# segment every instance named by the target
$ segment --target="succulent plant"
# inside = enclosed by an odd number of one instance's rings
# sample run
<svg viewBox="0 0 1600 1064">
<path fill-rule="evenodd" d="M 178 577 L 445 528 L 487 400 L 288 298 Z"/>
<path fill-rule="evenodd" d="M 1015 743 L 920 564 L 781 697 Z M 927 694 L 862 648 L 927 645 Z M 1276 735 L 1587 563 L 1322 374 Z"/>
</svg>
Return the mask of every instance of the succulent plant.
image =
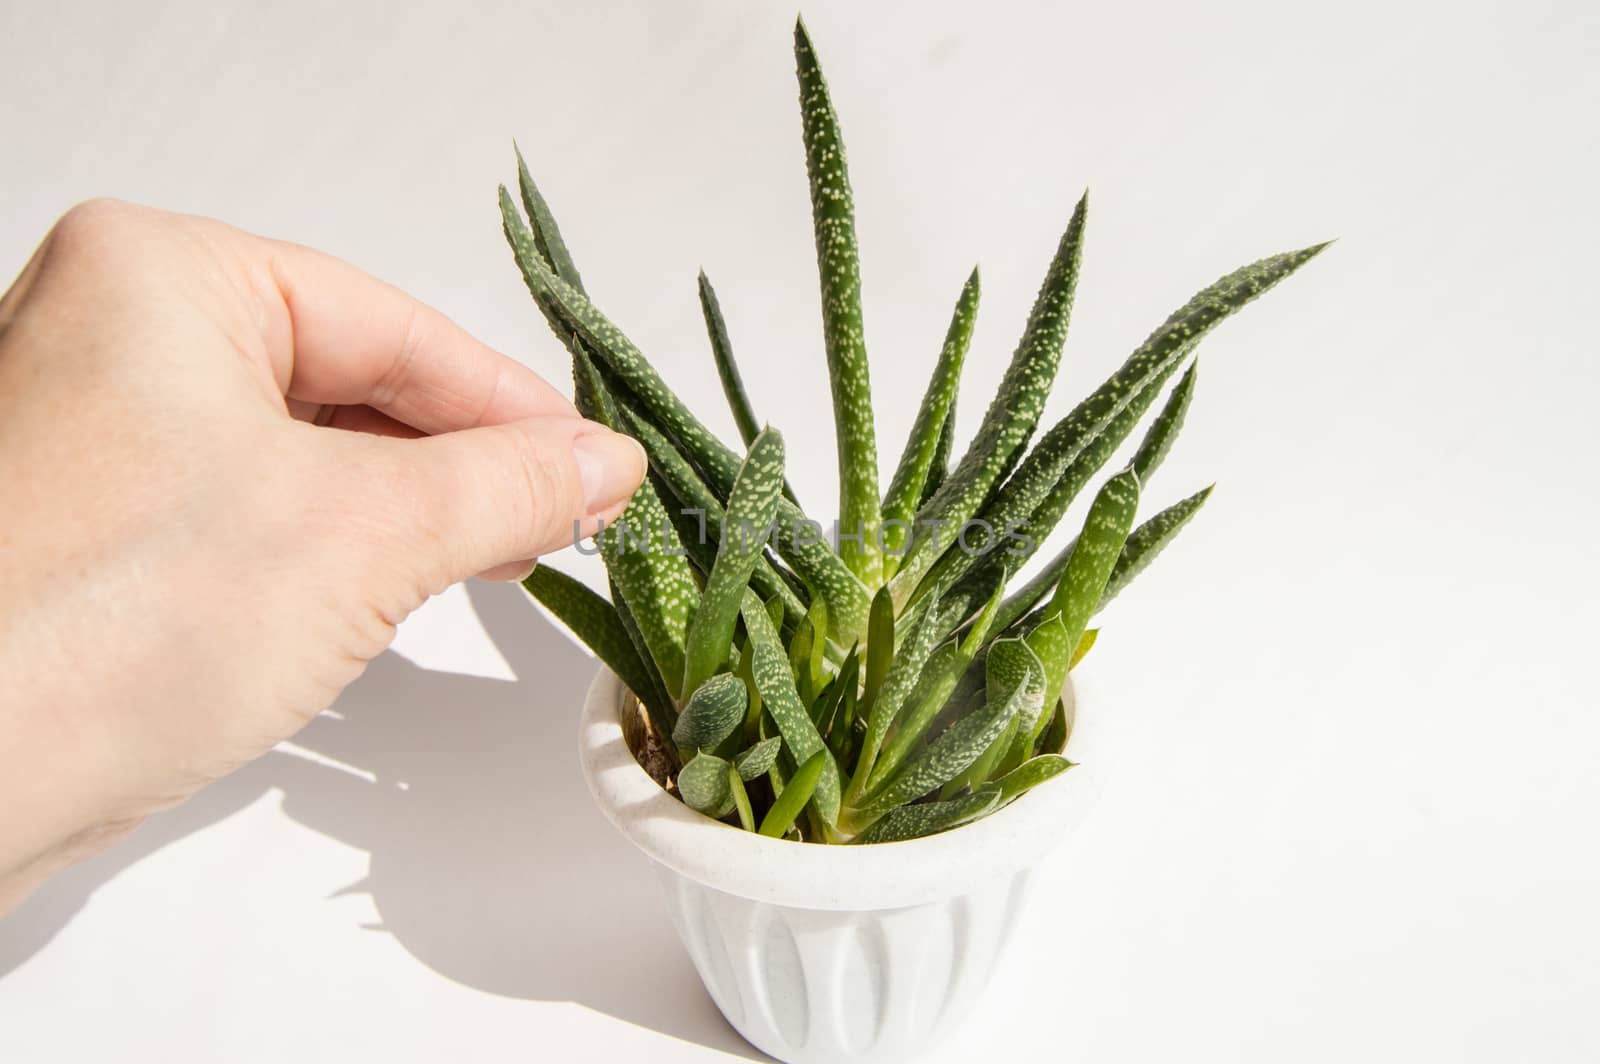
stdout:
<svg viewBox="0 0 1600 1064">
<path fill-rule="evenodd" d="M 503 228 L 533 299 L 572 358 L 576 403 L 583 414 L 639 439 L 650 456 L 650 475 L 618 520 L 594 538 L 610 578 L 610 601 L 543 564 L 524 585 L 614 671 L 637 698 L 677 795 L 702 813 L 765 835 L 828 843 L 881 843 L 938 832 L 983 817 L 1072 766 L 1062 753 L 1070 726 L 1060 697 L 1069 672 L 1095 642 L 1094 615 L 1155 558 L 1208 499 L 1208 487 L 1135 524 L 1141 495 L 1181 429 L 1195 386 L 1194 350 L 1218 323 L 1309 261 L 1325 244 L 1271 256 L 1229 273 L 1173 313 L 1101 385 L 1032 443 L 1068 332 L 1085 230 L 1087 196 L 1077 202 L 997 393 L 965 450 L 956 457 L 956 392 L 980 297 L 976 269 L 962 288 L 905 449 L 881 493 L 851 192 L 838 119 L 806 29 L 796 23 L 795 49 L 837 443 L 840 517 L 833 538 L 805 516 L 784 477 L 784 439 L 757 419 L 744 389 L 715 292 L 703 273 L 698 284 L 712 355 L 746 450 L 741 458 L 684 405 L 649 361 L 592 302 L 547 204 L 517 152 L 521 207 L 500 187 Z M 1098 485 L 1079 533 L 1038 574 L 1007 593 L 1008 585 L 1187 363 L 1128 462 Z"/>
</svg>

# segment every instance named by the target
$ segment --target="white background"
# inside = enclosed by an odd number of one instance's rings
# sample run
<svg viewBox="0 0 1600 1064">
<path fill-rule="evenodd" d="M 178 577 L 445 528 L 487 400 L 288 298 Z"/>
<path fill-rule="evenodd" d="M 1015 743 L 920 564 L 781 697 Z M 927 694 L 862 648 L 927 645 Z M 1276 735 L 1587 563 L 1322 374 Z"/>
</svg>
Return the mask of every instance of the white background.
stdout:
<svg viewBox="0 0 1600 1064">
<path fill-rule="evenodd" d="M 886 467 L 898 452 L 962 279 L 981 260 L 985 293 L 960 409 L 966 431 L 977 423 L 1078 191 L 1094 187 L 1083 282 L 1052 415 L 1063 413 L 1188 294 L 1240 262 L 1335 235 L 1339 244 L 1207 342 L 1190 426 L 1148 494 L 1158 505 L 1218 479 L 1208 510 L 1111 613 L 1086 670 L 1108 748 L 1107 790 L 1089 828 L 1049 863 L 1011 963 L 941 1061 L 1004 1053 L 1095 1061 L 1593 1060 L 1600 1056 L 1600 822 L 1595 458 L 1599 9 L 1589 2 L 812 3 L 805 8 L 841 112 L 858 200 L 869 343 Z M 716 280 L 758 410 L 785 430 L 800 495 L 830 512 L 833 460 L 786 5 L 740 3 L 438 5 L 209 2 L 66 5 L 0 5 L 0 273 L 14 274 L 54 217 L 76 200 L 103 193 L 201 213 L 331 250 L 433 302 L 486 340 L 558 378 L 565 358 L 534 313 L 501 240 L 494 199 L 518 137 L 560 217 L 592 292 L 712 423 L 728 431 L 693 296 L 697 265 Z M 592 664 L 512 589 L 471 586 L 430 604 L 337 707 L 287 748 L 145 827 L 127 846 L 63 875 L 0 926 L 0 1061 L 688 1061 L 750 1055 L 711 1007 L 659 910 L 644 866 L 591 807 L 574 764 L 575 714 Z"/>
</svg>

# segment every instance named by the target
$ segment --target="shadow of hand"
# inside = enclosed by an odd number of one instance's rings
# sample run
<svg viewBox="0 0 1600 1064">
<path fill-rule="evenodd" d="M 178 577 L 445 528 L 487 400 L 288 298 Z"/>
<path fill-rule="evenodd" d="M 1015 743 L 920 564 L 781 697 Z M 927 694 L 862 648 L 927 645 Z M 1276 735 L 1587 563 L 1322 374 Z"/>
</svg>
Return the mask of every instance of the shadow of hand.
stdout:
<svg viewBox="0 0 1600 1064">
<path fill-rule="evenodd" d="M 720 1018 L 672 931 L 646 863 L 605 821 L 588 794 L 575 756 L 577 715 L 594 663 L 551 626 L 515 586 L 472 584 L 469 593 L 478 617 L 517 678 L 507 681 L 428 671 L 390 653 L 379 657 L 333 708 L 294 737 L 305 750 L 370 774 L 370 779 L 280 749 L 142 828 L 127 844 L 57 878 L 0 926 L 0 973 L 8 971 L 47 943 L 96 889 L 134 861 L 251 803 L 270 787 L 284 792 L 283 812 L 307 828 L 370 853 L 370 874 L 340 893 L 368 892 L 387 931 L 420 962 L 452 981 L 506 997 L 573 1002 L 671 1036 L 761 1060 Z"/>
</svg>

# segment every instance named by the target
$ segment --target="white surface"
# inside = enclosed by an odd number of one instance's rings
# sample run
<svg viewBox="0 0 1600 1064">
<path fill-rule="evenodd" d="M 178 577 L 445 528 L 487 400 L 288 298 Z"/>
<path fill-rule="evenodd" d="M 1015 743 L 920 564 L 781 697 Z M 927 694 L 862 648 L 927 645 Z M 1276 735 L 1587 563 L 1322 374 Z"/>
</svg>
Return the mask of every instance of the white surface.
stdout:
<svg viewBox="0 0 1600 1064">
<path fill-rule="evenodd" d="M 604 816 L 652 862 L 673 924 L 712 998 L 728 1021 L 755 1046 L 788 1064 L 898 1064 L 942 1046 L 979 999 L 1024 910 L 1033 866 L 1081 824 L 1095 797 L 1094 769 L 1104 764 L 1093 741 L 1092 707 L 1085 713 L 1070 683 L 1065 692 L 1069 712 L 1078 709 L 1065 753 L 1080 762 L 1074 772 L 1036 787 L 1020 800 L 958 831 L 895 843 L 862 847 L 803 845 L 766 838 L 697 815 L 654 783 L 633 757 L 641 739 L 637 700 L 609 670 L 598 673 L 587 694 L 580 724 L 580 761 L 588 788 Z"/>
<path fill-rule="evenodd" d="M 806 4 L 840 106 L 856 185 L 882 451 L 896 454 L 962 278 L 981 259 L 986 287 L 961 413 L 970 432 L 1008 353 L 1078 189 L 1095 187 L 1083 281 L 1053 413 L 1062 413 L 1174 306 L 1228 267 L 1335 234 L 1342 242 L 1206 343 L 1196 402 L 1182 443 L 1149 492 L 1163 502 L 1217 478 L 1221 487 L 1185 538 L 1118 603 L 1086 668 L 1104 696 L 1107 753 L 1117 770 L 1085 832 L 1046 866 L 1014 959 L 940 1061 L 1015 1051 L 1096 1061 L 1595 1060 L 1600 932 L 1594 653 L 1600 585 L 1593 553 L 1597 318 L 1594 102 L 1600 95 L 1600 9 L 1589 3 L 1183 3 L 1135 4 Z M 494 7 L 211 3 L 0 6 L 1 270 L 15 271 L 56 213 L 97 192 L 207 213 L 334 251 L 437 304 L 481 336 L 556 376 L 564 360 L 529 304 L 499 236 L 493 185 L 511 176 L 511 136 L 527 149 L 596 294 L 701 410 L 720 404 L 692 292 L 698 264 L 717 282 L 758 408 L 787 431 L 800 496 L 828 510 L 832 459 L 786 7 L 737 3 L 513 4 Z M 132 844 L 63 877 L 0 928 L 0 1059 L 10 1061 L 697 1061 L 740 1052 L 664 923 L 645 867 L 587 801 L 571 745 L 589 662 L 505 589 L 471 588 L 432 605 L 300 745 L 325 761 L 279 753 L 144 829 Z"/>
</svg>

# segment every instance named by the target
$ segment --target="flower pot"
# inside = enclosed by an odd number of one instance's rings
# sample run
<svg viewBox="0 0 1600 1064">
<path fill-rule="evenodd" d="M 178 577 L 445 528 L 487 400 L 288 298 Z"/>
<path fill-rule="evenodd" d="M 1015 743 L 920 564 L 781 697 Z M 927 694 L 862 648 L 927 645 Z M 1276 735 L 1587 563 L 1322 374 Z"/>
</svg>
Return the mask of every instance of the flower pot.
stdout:
<svg viewBox="0 0 1600 1064">
<path fill-rule="evenodd" d="M 633 697 L 610 671 L 602 670 L 589 689 L 580 735 L 582 766 L 590 789 L 606 817 L 648 857 L 664 890 L 671 918 L 711 997 L 732 1026 L 754 1046 L 782 1061 L 804 1064 L 904 1061 L 935 1045 L 966 1011 L 987 982 L 1020 912 L 1030 867 L 1077 826 L 1093 793 L 1086 743 L 1092 732 L 1076 714 L 1076 696 L 1070 682 L 1064 694 L 1072 726 L 1066 753 L 1082 765 L 1045 783 L 985 819 L 936 835 L 901 842 L 861 846 L 826 846 L 767 838 L 703 817 L 660 788 L 633 756 L 644 733 Z"/>
</svg>

